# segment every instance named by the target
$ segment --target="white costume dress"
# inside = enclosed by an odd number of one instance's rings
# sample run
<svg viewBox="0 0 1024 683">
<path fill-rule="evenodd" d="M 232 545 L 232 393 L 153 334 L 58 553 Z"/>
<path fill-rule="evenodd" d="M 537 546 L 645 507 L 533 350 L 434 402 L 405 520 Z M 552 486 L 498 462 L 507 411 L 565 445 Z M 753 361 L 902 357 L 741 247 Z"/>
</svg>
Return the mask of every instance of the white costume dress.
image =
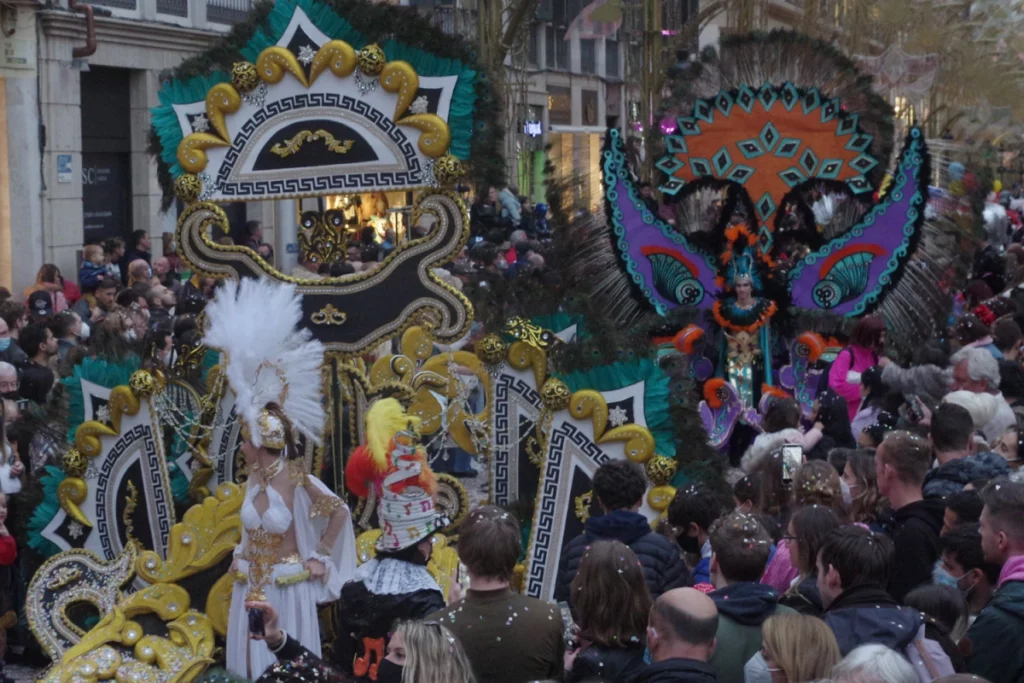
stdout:
<svg viewBox="0 0 1024 683">
<path fill-rule="evenodd" d="M 248 485 L 241 512 L 243 527 L 241 542 L 235 552 L 239 574 L 249 575 L 248 555 L 250 534 L 260 529 L 269 534 L 284 534 L 294 522 L 298 553 L 274 564 L 269 582 L 263 589 L 268 602 L 274 606 L 279 615 L 279 627 L 317 656 L 321 654 L 317 605 L 337 600 L 344 584 L 354 577 L 356 566 L 356 548 L 351 515 L 346 512 L 344 525 L 335 540 L 323 580 L 310 580 L 279 586 L 278 580 L 304 571 L 304 562 L 310 559 L 322 559 L 315 553 L 330 517 L 316 515 L 317 508 L 307 490 L 308 486 L 324 496 L 340 501 L 323 483 L 313 476 L 308 476 L 306 486 L 296 486 L 292 511 L 281 496 L 271 485 L 265 489 L 270 503 L 261 518 L 253 503 L 261 488 L 253 483 Z M 233 590 L 227 638 L 226 666 L 232 673 L 254 680 L 277 660 L 264 641 L 249 640 L 248 614 L 244 605 L 249 589 L 248 581 L 236 582 Z"/>
</svg>

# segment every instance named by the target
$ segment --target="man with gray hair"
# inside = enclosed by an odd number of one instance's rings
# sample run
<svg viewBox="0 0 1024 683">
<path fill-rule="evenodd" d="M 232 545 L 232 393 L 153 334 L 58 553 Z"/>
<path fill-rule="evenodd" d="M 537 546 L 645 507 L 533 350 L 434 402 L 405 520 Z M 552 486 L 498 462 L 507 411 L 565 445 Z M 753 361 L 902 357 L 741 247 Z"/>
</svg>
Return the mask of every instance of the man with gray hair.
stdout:
<svg viewBox="0 0 1024 683">
<path fill-rule="evenodd" d="M 993 444 L 1009 428 L 1016 425 L 1016 419 L 1012 409 L 999 390 L 1000 378 L 998 363 L 994 357 L 985 349 L 973 347 L 965 347 L 956 353 L 951 359 L 953 370 L 951 389 L 955 391 L 962 390 L 980 394 L 990 394 L 996 397 L 999 405 L 994 417 L 986 425 L 975 425 L 975 428 L 982 432 L 988 442 Z"/>
</svg>

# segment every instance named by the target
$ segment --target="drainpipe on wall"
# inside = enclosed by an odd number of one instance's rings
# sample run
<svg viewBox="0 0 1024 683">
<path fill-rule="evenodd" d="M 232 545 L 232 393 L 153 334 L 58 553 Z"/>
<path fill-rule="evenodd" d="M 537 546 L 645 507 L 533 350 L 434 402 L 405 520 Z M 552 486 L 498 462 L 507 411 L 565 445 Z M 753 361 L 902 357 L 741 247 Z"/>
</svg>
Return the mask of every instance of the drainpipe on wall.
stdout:
<svg viewBox="0 0 1024 683">
<path fill-rule="evenodd" d="M 72 57 L 76 59 L 80 59 L 88 57 L 94 54 L 97 48 L 97 41 L 95 32 L 94 13 L 93 7 L 87 4 L 79 4 L 78 0 L 69 0 L 69 8 L 73 11 L 85 13 L 86 29 L 87 33 L 86 38 L 86 45 L 74 48 L 72 52 Z"/>
</svg>

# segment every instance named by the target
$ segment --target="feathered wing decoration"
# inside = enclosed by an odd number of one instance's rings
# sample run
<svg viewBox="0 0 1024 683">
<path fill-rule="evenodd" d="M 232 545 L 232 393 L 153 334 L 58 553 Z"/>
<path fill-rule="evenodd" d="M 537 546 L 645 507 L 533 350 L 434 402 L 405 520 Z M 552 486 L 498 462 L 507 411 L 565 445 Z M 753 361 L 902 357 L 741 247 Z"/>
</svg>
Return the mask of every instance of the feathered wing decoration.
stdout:
<svg viewBox="0 0 1024 683">
<path fill-rule="evenodd" d="M 801 90 L 816 89 L 827 100 L 838 99 L 845 110 L 856 113 L 863 132 L 872 136 L 876 159 L 889 159 L 895 145 L 891 105 L 872 89 L 872 76 L 861 74 L 853 61 L 827 43 L 792 31 L 778 31 L 721 37 L 720 60 L 711 68 L 704 68 L 691 89 L 695 97 L 711 97 L 723 90 L 737 90 L 744 86 L 755 89 L 766 83 L 779 85 L 788 83 Z M 877 175 L 872 184 L 878 186 L 884 167 L 871 172 Z"/>
<path fill-rule="evenodd" d="M 214 300 L 205 309 L 208 322 L 203 344 L 225 352 L 227 363 L 226 376 L 236 396 L 236 405 L 249 430 L 254 445 L 261 445 L 258 417 L 268 403 L 278 403 L 295 429 L 316 443 L 321 443 L 325 418 L 321 388 L 321 368 L 325 351 L 321 343 L 312 339 L 309 331 L 297 327 L 302 319 L 301 298 L 294 285 L 266 280 L 245 279 L 240 282 L 226 281 Z"/>
<path fill-rule="evenodd" d="M 922 131 L 914 127 L 910 133 L 896 166 L 892 187 L 883 200 L 841 234 L 798 262 L 789 274 L 789 289 L 794 307 L 812 312 L 819 311 L 847 317 L 857 317 L 876 310 L 884 317 L 896 342 L 902 345 L 908 345 L 933 333 L 942 321 L 949 299 L 940 281 L 944 264 L 950 257 L 942 251 L 951 245 L 943 237 L 945 221 L 939 218 L 925 222 L 925 207 L 928 200 L 929 159 Z"/>
<path fill-rule="evenodd" d="M 605 145 L 603 172 L 607 213 L 612 230 L 611 237 L 631 281 L 658 314 L 665 315 L 671 310 L 683 306 L 705 309 L 712 307 L 717 289 L 715 284 L 716 266 L 711 255 L 653 214 L 643 202 L 636 186 L 631 180 L 619 131 L 610 130 Z M 618 283 L 608 282 L 609 288 L 618 287 Z"/>
</svg>

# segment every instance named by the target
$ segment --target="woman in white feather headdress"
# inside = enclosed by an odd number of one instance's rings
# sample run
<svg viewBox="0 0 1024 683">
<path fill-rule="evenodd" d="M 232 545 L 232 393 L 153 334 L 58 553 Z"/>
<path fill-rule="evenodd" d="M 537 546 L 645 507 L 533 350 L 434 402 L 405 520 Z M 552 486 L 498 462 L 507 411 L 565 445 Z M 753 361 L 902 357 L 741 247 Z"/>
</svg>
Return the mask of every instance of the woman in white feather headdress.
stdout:
<svg viewBox="0 0 1024 683">
<path fill-rule="evenodd" d="M 302 317 L 301 298 L 293 285 L 247 279 L 240 283 L 229 280 L 205 310 L 209 323 L 204 340 L 207 346 L 221 350 L 226 356 L 226 376 L 236 396 L 236 411 L 242 420 L 243 450 L 249 472 L 241 515 L 243 531 L 231 570 L 235 578 L 227 640 L 227 669 L 238 675 L 256 679 L 277 659 L 263 641 L 249 639 L 250 625 L 246 603 L 269 602 L 277 609 L 281 629 L 319 657 L 321 648 L 316 604 L 334 601 L 355 570 L 355 542 L 350 512 L 341 499 L 305 470 L 297 436 L 320 444 L 325 420 L 321 388 L 322 345 L 298 325 Z"/>
</svg>

